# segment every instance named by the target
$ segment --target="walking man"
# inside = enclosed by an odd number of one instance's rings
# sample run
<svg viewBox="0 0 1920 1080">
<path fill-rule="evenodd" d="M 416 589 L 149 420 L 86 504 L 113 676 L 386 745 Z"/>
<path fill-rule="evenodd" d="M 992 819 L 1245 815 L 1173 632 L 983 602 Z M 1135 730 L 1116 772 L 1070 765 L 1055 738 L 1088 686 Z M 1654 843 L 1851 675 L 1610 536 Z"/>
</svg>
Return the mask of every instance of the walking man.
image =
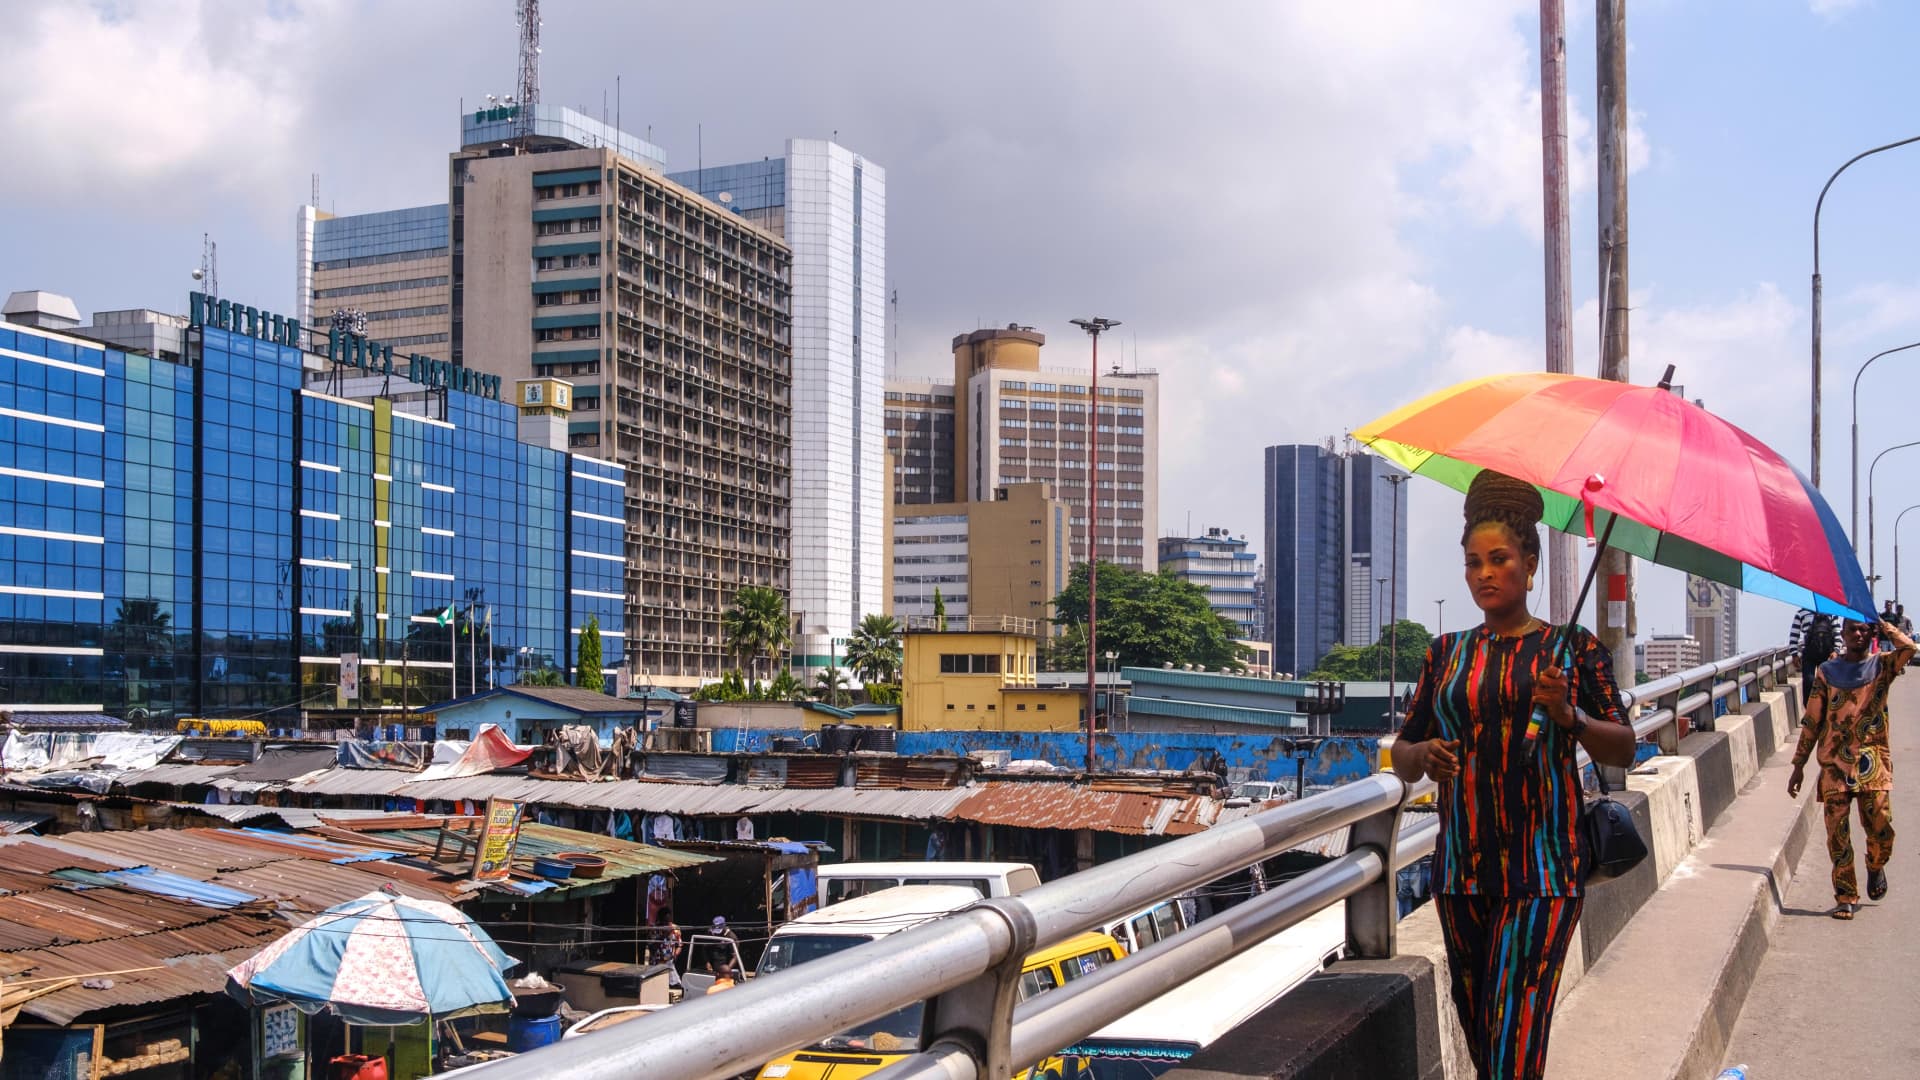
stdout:
<svg viewBox="0 0 1920 1080">
<path fill-rule="evenodd" d="M 1882 621 L 1877 630 L 1893 643 L 1890 652 L 1870 653 L 1876 627 L 1866 622 L 1847 620 L 1841 633 L 1843 654 L 1820 665 L 1815 674 L 1788 784 L 1789 797 L 1797 798 L 1803 785 L 1805 763 L 1817 752 L 1819 767 L 1817 794 L 1823 804 L 1836 905 L 1831 914 L 1836 919 L 1851 920 L 1860 907 L 1849 818 L 1850 807 L 1856 802 L 1867 846 L 1868 898 L 1879 902 L 1889 889 L 1884 869 L 1891 856 L 1894 834 L 1891 818 L 1891 764 L 1889 752 L 1887 698 L 1892 683 L 1915 654 L 1915 642 L 1897 626 Z"/>
<path fill-rule="evenodd" d="M 1837 643 L 1833 617 L 1816 613 L 1809 609 L 1800 609 L 1791 624 L 1787 650 L 1798 654 L 1802 678 L 1801 688 L 1804 707 L 1810 697 L 1818 667 L 1834 655 Z"/>
</svg>

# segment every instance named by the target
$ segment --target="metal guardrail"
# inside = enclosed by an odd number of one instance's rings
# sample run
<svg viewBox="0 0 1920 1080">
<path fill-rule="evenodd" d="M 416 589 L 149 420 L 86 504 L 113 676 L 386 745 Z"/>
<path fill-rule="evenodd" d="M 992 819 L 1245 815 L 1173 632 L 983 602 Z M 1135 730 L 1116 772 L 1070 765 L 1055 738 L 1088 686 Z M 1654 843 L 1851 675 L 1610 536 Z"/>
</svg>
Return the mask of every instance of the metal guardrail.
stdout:
<svg viewBox="0 0 1920 1080">
<path fill-rule="evenodd" d="M 1118 1019 L 1189 978 L 1344 899 L 1350 956 L 1391 957 L 1397 920 L 1396 872 L 1432 852 L 1440 828 L 1436 814 L 1402 815 L 1407 802 L 1435 787 L 1380 774 L 1053 881 L 1015 896 L 987 900 L 900 933 L 592 1034 L 460 1071 L 485 1080 L 595 1080 L 645 1076 L 653 1080 L 713 1080 L 738 1075 L 839 1031 L 919 1001 L 927 1001 L 920 1051 L 876 1074 L 877 1080 L 1002 1080 Z M 1015 993 L 1024 956 L 1190 890 L 1341 827 L 1351 829 L 1346 854 L 1126 958 L 1016 1006 Z M 1772 688 L 1789 655 L 1776 647 L 1700 667 L 1623 692 L 1637 735 L 1672 753 L 1686 725 L 1710 729 L 1715 702 Z"/>
</svg>

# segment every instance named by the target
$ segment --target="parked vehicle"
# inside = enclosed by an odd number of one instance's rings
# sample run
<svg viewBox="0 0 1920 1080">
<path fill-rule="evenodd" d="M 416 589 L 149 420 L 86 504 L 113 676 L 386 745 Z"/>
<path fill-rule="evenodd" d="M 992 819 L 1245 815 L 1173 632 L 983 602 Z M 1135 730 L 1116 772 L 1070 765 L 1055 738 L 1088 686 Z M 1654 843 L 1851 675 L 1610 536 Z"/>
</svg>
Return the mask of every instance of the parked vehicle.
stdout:
<svg viewBox="0 0 1920 1080">
<path fill-rule="evenodd" d="M 1285 931 L 1197 975 L 1062 1052 L 1086 1062 L 1090 1080 L 1148 1080 L 1180 1065 L 1265 1009 L 1337 958 L 1345 943 L 1344 903 L 1333 905 Z"/>
<path fill-rule="evenodd" d="M 570 1026 L 562 1036 L 563 1040 L 606 1029 L 669 1007 L 668 1005 L 655 1003 L 612 1007 L 595 1012 Z"/>
<path fill-rule="evenodd" d="M 833 904 L 881 890 L 906 885 L 961 885 L 973 887 L 985 898 L 1013 895 L 1040 884 L 1037 872 L 1030 864 L 1015 862 L 969 862 L 965 861 L 891 862 L 874 861 L 823 865 L 818 868 L 818 877 L 825 904 Z"/>
</svg>

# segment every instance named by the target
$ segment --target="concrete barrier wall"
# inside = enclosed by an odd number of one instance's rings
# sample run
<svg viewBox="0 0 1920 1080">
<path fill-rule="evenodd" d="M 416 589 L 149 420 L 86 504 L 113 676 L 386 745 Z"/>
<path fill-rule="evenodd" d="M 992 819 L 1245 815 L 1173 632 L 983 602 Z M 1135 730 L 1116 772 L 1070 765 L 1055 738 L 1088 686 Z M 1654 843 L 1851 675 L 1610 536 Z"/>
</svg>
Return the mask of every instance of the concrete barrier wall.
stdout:
<svg viewBox="0 0 1920 1080">
<path fill-rule="evenodd" d="M 1391 962 L 1342 962 L 1305 984 L 1218 1044 L 1168 1074 L 1181 1080 L 1231 1076 L 1297 1077 L 1396 1075 L 1472 1080 L 1473 1072 L 1450 996 L 1447 958 L 1434 906 L 1428 903 L 1401 921 L 1398 958 Z M 1694 732 L 1681 742 L 1678 755 L 1656 756 L 1633 769 L 1617 799 L 1630 808 L 1651 850 L 1649 858 L 1627 876 L 1589 884 L 1580 927 L 1580 948 L 1574 949 L 1562 977 L 1562 998 L 1579 982 L 1638 910 L 1660 889 L 1758 773 L 1761 764 L 1792 746 L 1801 712 L 1797 684 L 1784 682 L 1715 720 L 1715 730 Z M 1407 1063 L 1382 1057 L 1383 1049 L 1352 1044 L 1358 1040 L 1386 1040 L 1424 1055 Z M 1286 1049 L 1263 1059 L 1252 1052 L 1258 1046 L 1274 1051 Z"/>
</svg>

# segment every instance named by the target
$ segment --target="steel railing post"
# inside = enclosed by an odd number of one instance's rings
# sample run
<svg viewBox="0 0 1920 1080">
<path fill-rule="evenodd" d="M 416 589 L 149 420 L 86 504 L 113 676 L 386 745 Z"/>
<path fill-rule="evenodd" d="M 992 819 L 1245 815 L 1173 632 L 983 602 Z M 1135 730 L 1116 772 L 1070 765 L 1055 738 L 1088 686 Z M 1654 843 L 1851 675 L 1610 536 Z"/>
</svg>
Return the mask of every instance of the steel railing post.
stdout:
<svg viewBox="0 0 1920 1080">
<path fill-rule="evenodd" d="M 1408 791 L 1405 781 L 1400 781 L 1400 798 L 1389 808 L 1367 816 L 1350 826 L 1349 852 L 1369 847 L 1379 852 L 1384 869 L 1379 878 L 1347 899 L 1345 910 L 1348 943 L 1353 956 L 1370 959 L 1388 959 L 1395 955 L 1397 925 L 1399 921 L 1396 860 L 1401 820 L 1407 801 Z"/>
<path fill-rule="evenodd" d="M 952 1047 L 968 1055 L 976 1064 L 976 1075 L 982 1080 L 1010 1080 L 1013 1071 L 1010 1046 L 1012 1021 L 1021 971 L 1026 956 L 1034 949 L 1037 938 L 1037 923 L 1025 904 L 1014 898 L 987 900 L 970 910 L 989 910 L 1006 921 L 1014 945 L 998 964 L 968 981 L 931 999 L 928 1003 L 924 1026 L 928 1053 Z"/>
<path fill-rule="evenodd" d="M 1656 699 L 1656 708 L 1671 711 L 1671 721 L 1654 732 L 1654 739 L 1663 755 L 1674 755 L 1678 753 L 1678 744 L 1681 737 L 1684 720 L 1679 711 L 1679 704 L 1684 688 L 1678 688 Z"/>
</svg>

